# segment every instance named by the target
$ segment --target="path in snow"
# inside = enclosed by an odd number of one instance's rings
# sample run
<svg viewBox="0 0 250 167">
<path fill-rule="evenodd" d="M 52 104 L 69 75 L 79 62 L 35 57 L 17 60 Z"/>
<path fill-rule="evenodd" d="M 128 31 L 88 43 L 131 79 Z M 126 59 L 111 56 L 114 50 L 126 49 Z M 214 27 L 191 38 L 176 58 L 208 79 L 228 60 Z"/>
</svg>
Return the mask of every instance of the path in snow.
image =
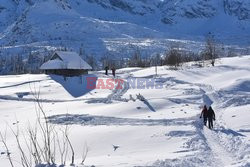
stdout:
<svg viewBox="0 0 250 167">
<path fill-rule="evenodd" d="M 204 127 L 203 130 L 204 135 L 206 139 L 207 143 L 210 148 L 212 153 L 215 158 L 215 162 L 219 165 L 216 166 L 225 166 L 230 165 L 235 161 L 234 156 L 233 154 L 228 152 L 220 143 L 219 136 L 220 135 L 219 133 L 215 131 L 216 127 L 212 130 L 211 130 L 206 127 Z M 220 115 L 220 113 L 215 111 L 221 111 L 220 110 L 222 109 L 219 106 L 221 99 L 218 99 L 216 93 L 212 86 L 199 85 L 203 88 L 200 89 L 203 91 L 203 98 L 204 104 L 206 104 L 209 106 L 213 104 L 213 110 L 214 108 L 217 119 L 216 122 L 213 123 L 215 124 L 214 126 L 218 125 L 217 122 L 219 121 L 218 118 L 222 118 L 218 115 Z M 230 130 L 228 130 L 221 126 L 219 127 L 223 129 L 221 130 L 226 132 Z M 228 135 L 230 134 L 229 132 Z"/>
<path fill-rule="evenodd" d="M 206 127 L 203 126 L 202 120 L 198 119 L 199 115 L 195 118 L 195 117 L 188 118 L 194 121 L 193 126 L 196 128 L 195 133 L 192 133 L 189 140 L 183 147 L 189 150 L 195 151 L 195 153 L 191 155 L 182 157 L 177 159 L 167 159 L 163 161 L 158 161 L 153 164 L 154 167 L 182 166 L 188 167 L 201 166 L 208 166 L 215 167 L 228 166 L 237 164 L 237 161 L 239 157 L 233 150 L 240 147 L 247 148 L 242 140 L 242 135 L 230 129 L 226 129 L 225 127 L 218 124 L 220 117 L 220 112 L 216 112 L 217 118 L 215 128 L 214 130 L 210 130 Z M 212 87 L 212 86 L 200 84 L 195 84 L 189 83 L 187 84 L 199 86 L 202 100 L 204 104 L 211 105 L 213 104 L 214 111 L 219 111 L 223 109 L 219 104 L 225 99 L 219 99 L 221 98 L 217 93 Z M 179 132 L 178 135 L 182 135 Z"/>
<path fill-rule="evenodd" d="M 15 101 L 20 101 L 31 102 L 35 102 L 38 101 L 34 98 L 23 98 L 15 97 L 8 95 L 0 95 L 0 100 Z M 45 103 L 53 103 L 68 102 L 82 101 L 89 100 L 89 98 L 85 98 L 77 99 L 68 100 L 52 99 L 41 99 L 43 98 L 39 99 L 40 102 Z"/>
<path fill-rule="evenodd" d="M 48 80 L 50 79 L 45 79 L 47 80 L 37 80 L 24 82 L 12 85 L 5 86 L 1 86 L 0 89 L 5 88 L 9 88 L 23 85 L 28 84 L 39 82 Z"/>
<path fill-rule="evenodd" d="M 231 165 L 233 161 L 233 155 L 232 155 L 229 153 L 221 146 L 216 137 L 216 132 L 209 130 L 211 129 L 205 128 L 204 129 L 204 136 L 206 137 L 208 146 L 209 146 L 212 152 L 214 157 L 215 157 L 215 161 L 218 165 L 219 166 L 224 166 Z"/>
<path fill-rule="evenodd" d="M 181 126 L 186 125 L 190 125 L 193 123 L 193 119 L 189 118 L 166 119 L 143 119 L 123 118 L 114 117 L 102 116 L 98 116 L 83 114 L 84 115 L 74 114 L 64 114 L 60 115 L 56 115 L 50 116 L 47 118 L 49 122 L 54 124 L 71 125 L 76 124 L 92 126 L 106 125 L 109 126 L 122 126 L 126 125 L 135 126 L 143 126 L 141 125 L 150 126 L 160 126 L 158 125 L 165 126 L 176 125 Z"/>
<path fill-rule="evenodd" d="M 105 98 L 92 98 L 86 101 L 86 103 L 111 103 L 113 100 L 116 101 L 128 102 L 129 100 L 121 97 L 126 93 L 129 88 L 129 84 L 124 80 L 126 79 L 123 79 L 123 83 L 121 84 L 122 88 L 123 89 L 118 88 L 118 84 L 120 83 L 116 83 L 116 85 L 115 85 L 113 90 L 112 93 Z M 122 79 L 120 78 L 115 78 L 118 79 Z"/>
</svg>

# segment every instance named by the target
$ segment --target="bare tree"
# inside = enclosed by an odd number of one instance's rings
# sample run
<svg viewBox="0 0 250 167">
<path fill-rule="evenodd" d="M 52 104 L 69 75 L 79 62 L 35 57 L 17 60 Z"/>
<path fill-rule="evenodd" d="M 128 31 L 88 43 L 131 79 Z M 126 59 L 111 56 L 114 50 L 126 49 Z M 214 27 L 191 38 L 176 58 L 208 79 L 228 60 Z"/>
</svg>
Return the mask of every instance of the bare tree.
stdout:
<svg viewBox="0 0 250 167">
<path fill-rule="evenodd" d="M 166 65 L 172 66 L 176 69 L 177 67 L 181 65 L 182 61 L 181 56 L 181 54 L 178 47 L 171 47 L 171 49 L 166 53 L 165 62 Z"/>
<path fill-rule="evenodd" d="M 2 142 L 3 143 L 6 150 L 6 153 L 11 166 L 11 167 L 15 167 L 14 166 L 12 159 L 10 155 L 10 153 L 6 140 L 6 130 L 4 136 L 0 131 L 0 142 Z"/>
<path fill-rule="evenodd" d="M 79 56 L 83 59 L 87 58 L 86 57 L 86 55 L 83 44 L 82 43 L 79 49 Z"/>
<path fill-rule="evenodd" d="M 207 37 L 206 35 L 206 40 L 205 47 L 202 53 L 204 61 L 205 60 L 210 60 L 211 65 L 214 66 L 215 64 L 216 58 L 218 58 L 217 45 L 217 43 L 216 43 L 214 35 L 212 33 L 208 33 Z"/>
<path fill-rule="evenodd" d="M 31 91 L 34 96 L 36 103 L 36 112 L 37 118 L 34 126 L 30 125 L 27 130 L 27 135 L 23 134 L 24 144 L 20 138 L 21 131 L 19 129 L 18 124 L 16 124 L 16 128 L 15 130 L 10 127 L 11 130 L 16 140 L 17 146 L 20 153 L 20 163 L 22 167 L 30 167 L 42 165 L 49 165 L 56 164 L 56 161 L 60 161 L 61 165 L 65 165 L 68 156 L 69 148 L 71 151 L 71 165 L 75 164 L 75 152 L 72 144 L 69 137 L 69 133 L 68 126 L 63 130 L 60 131 L 56 130 L 55 126 L 49 122 L 48 118 L 43 108 L 42 103 L 40 99 L 40 87 L 37 91 L 34 85 L 34 90 L 32 90 L 30 86 Z M 3 135 L 0 131 L 0 141 L 4 144 L 11 167 L 14 167 L 7 144 L 6 139 L 6 135 Z M 82 158 L 82 164 L 85 160 L 87 155 L 88 150 L 87 146 L 83 153 Z M 59 152 L 59 156 L 56 155 L 57 152 Z"/>
<path fill-rule="evenodd" d="M 238 56 L 238 55 L 235 48 L 231 47 L 229 49 L 228 47 L 227 57 L 233 57 Z"/>
<path fill-rule="evenodd" d="M 97 69 L 97 61 L 93 55 L 86 55 L 86 60 L 89 65 L 94 69 Z"/>
<path fill-rule="evenodd" d="M 142 65 L 142 59 L 140 50 L 137 48 L 136 49 L 131 58 L 130 57 L 129 66 L 132 67 L 141 67 Z"/>
<path fill-rule="evenodd" d="M 102 64 L 102 68 L 104 69 L 106 67 L 111 67 L 112 65 L 112 61 L 111 57 L 114 56 L 109 52 L 108 52 L 104 53 L 104 54 L 101 58 L 100 60 Z"/>
<path fill-rule="evenodd" d="M 86 143 L 85 144 L 85 145 L 83 149 L 82 157 L 82 161 L 81 164 L 83 165 L 86 159 L 88 152 L 88 147 Z"/>
</svg>

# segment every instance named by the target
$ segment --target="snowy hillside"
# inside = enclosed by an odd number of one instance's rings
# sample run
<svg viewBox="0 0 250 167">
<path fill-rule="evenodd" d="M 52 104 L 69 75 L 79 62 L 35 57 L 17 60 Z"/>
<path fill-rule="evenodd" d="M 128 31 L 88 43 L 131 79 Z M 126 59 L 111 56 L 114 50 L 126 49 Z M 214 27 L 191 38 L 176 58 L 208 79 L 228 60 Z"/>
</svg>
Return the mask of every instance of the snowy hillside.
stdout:
<svg viewBox="0 0 250 167">
<path fill-rule="evenodd" d="M 75 151 L 76 165 L 81 166 L 83 147 L 87 145 L 89 151 L 85 162 L 86 166 L 122 167 L 143 166 L 162 167 L 173 166 L 198 167 L 202 166 L 206 167 L 211 166 L 219 167 L 223 166 L 246 167 L 250 166 L 250 126 L 249 121 L 250 99 L 250 76 L 250 55 L 241 57 L 227 58 L 220 59 L 215 67 L 198 68 L 191 63 L 187 64 L 181 70 L 175 71 L 169 70 L 167 66 L 158 67 L 158 76 L 155 77 L 155 67 L 142 69 L 138 68 L 128 68 L 118 70 L 118 77 L 126 81 L 122 89 L 118 90 L 103 89 L 85 90 L 86 83 L 84 78 L 72 78 L 65 81 L 62 77 L 42 75 L 32 75 L 0 76 L 0 121 L 1 131 L 4 132 L 7 125 L 7 143 L 9 147 L 9 151 L 15 165 L 19 167 L 20 161 L 16 143 L 10 129 L 19 126 L 22 136 L 26 134 L 26 128 L 30 125 L 34 126 L 36 114 L 35 109 L 35 100 L 32 92 L 40 90 L 40 98 L 50 123 L 55 125 L 58 130 L 69 124 L 70 130 L 70 138 Z M 202 125 L 200 117 L 201 107 L 205 104 L 213 106 L 216 116 L 215 127 L 213 131 Z M 164 85 L 159 89 L 133 89 L 127 84 L 130 79 L 143 80 L 155 78 L 155 83 Z M 0 147 L 0 166 L 8 167 L 9 165 L 6 155 L 6 150 L 1 142 Z M 96 76 L 106 82 L 111 76 L 107 77 L 101 72 L 97 72 L 89 76 Z M 138 93 L 146 99 L 142 101 L 137 98 Z M 70 152 L 67 159 L 67 165 L 70 165 Z M 60 159 L 56 163 L 60 166 Z M 20 142 L 25 146 L 25 141 Z"/>
<path fill-rule="evenodd" d="M 250 21 L 250 6 L 249 2 L 242 0 L 142 0 L 58 0 L 0 0 L 0 45 L 3 46 L 2 50 L 5 54 L 7 48 L 9 52 L 27 52 L 29 46 L 33 50 L 62 46 L 66 46 L 78 51 L 80 46 L 83 45 L 87 53 L 93 54 L 99 56 L 108 50 L 119 52 L 137 47 L 144 49 L 150 52 L 156 52 L 165 51 L 168 41 L 163 40 L 168 38 L 192 40 L 181 42 L 188 44 L 192 41 L 202 41 L 208 32 L 213 32 L 220 41 L 228 44 L 249 45 Z M 147 42 L 147 40 L 153 40 L 154 42 Z"/>
</svg>

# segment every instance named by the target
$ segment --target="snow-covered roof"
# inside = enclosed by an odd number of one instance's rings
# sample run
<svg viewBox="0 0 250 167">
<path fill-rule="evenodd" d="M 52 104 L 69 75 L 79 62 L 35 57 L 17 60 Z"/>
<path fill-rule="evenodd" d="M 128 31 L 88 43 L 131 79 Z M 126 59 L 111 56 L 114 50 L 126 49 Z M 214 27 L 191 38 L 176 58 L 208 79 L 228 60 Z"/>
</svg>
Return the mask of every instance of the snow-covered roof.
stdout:
<svg viewBox="0 0 250 167">
<path fill-rule="evenodd" d="M 90 65 L 83 60 L 82 59 L 77 53 L 73 52 L 56 51 L 51 58 L 51 59 L 43 64 L 41 64 L 43 65 L 39 68 L 43 70 L 56 69 L 78 69 L 91 70 L 92 68 Z"/>
</svg>

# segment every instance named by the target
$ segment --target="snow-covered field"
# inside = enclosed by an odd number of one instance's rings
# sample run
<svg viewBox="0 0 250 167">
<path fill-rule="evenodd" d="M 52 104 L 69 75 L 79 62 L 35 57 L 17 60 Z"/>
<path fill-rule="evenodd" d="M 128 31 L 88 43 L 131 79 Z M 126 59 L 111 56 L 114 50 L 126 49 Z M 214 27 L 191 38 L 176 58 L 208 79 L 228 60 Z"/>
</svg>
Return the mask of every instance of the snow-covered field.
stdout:
<svg viewBox="0 0 250 167">
<path fill-rule="evenodd" d="M 127 84 L 120 90 L 98 89 L 86 91 L 84 79 L 76 78 L 65 80 L 61 77 L 41 75 L 0 76 L 0 122 L 1 132 L 7 131 L 7 142 L 11 156 L 16 166 L 20 166 L 19 154 L 15 140 L 9 128 L 15 129 L 17 123 L 24 136 L 29 124 L 33 126 L 36 119 L 35 100 L 32 93 L 40 91 L 40 99 L 51 123 L 55 124 L 57 129 L 68 124 L 70 131 L 70 136 L 76 155 L 76 165 L 80 164 L 83 148 L 87 145 L 89 151 L 84 164 L 88 166 L 122 167 L 145 166 L 163 167 L 170 166 L 250 166 L 250 125 L 249 121 L 250 99 L 250 56 L 242 56 L 244 57 L 224 58 L 218 61 L 215 67 L 198 68 L 190 64 L 177 71 L 169 70 L 166 66 L 158 67 L 158 76 L 155 76 L 155 67 L 142 69 L 138 68 L 121 69 L 117 71 L 118 77 L 126 81 L 130 78 L 140 79 L 149 79 L 155 77 L 155 82 L 163 84 L 163 89 L 130 89 Z M 202 121 L 199 116 L 203 104 L 212 105 L 216 113 L 216 121 L 214 131 L 202 126 Z M 6 167 L 10 166 L 7 159 L 5 147 L 0 143 L 0 167 Z M 104 76 L 102 72 L 95 72 L 90 76 L 95 76 L 106 81 L 109 77 Z M 147 100 L 143 101 L 136 98 L 139 93 Z M 120 146 L 114 152 L 113 145 Z M 68 158 L 67 164 L 70 164 L 70 158 Z"/>
</svg>

